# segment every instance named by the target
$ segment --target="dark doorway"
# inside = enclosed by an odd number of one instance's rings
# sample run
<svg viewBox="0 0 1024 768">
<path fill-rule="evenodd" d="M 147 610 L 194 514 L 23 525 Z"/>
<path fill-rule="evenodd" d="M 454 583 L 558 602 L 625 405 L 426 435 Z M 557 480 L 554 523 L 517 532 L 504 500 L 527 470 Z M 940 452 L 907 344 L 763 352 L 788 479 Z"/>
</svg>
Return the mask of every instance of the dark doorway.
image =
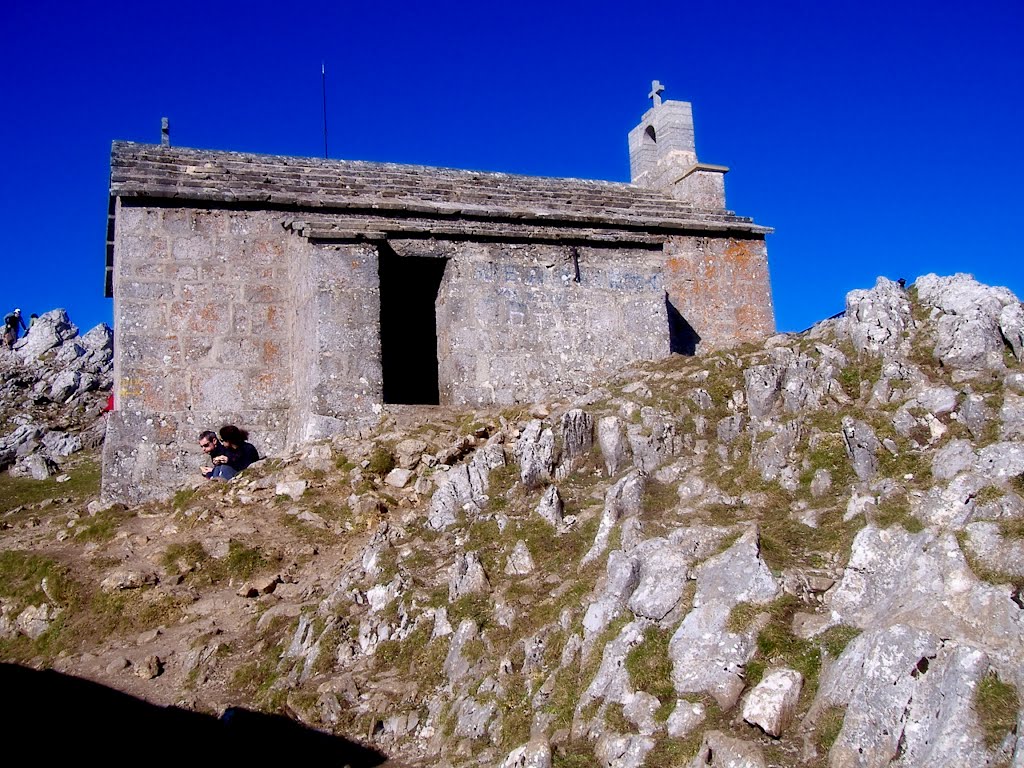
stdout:
<svg viewBox="0 0 1024 768">
<path fill-rule="evenodd" d="M 442 258 L 401 257 L 386 243 L 379 247 L 379 269 L 381 302 L 380 327 L 384 402 L 394 404 L 439 404 L 436 315 L 435 303 L 448 259 Z"/>
<path fill-rule="evenodd" d="M 670 352 L 690 356 L 696 355 L 696 350 L 701 338 L 697 332 L 679 312 L 670 300 L 667 292 L 665 297 L 669 328 Z"/>
</svg>

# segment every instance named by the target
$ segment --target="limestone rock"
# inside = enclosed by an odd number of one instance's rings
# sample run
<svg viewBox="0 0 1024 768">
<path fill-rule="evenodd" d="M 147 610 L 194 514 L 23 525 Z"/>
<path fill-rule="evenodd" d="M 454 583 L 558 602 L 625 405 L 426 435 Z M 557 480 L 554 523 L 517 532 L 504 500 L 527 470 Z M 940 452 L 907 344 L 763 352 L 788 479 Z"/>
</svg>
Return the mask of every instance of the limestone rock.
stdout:
<svg viewBox="0 0 1024 768">
<path fill-rule="evenodd" d="M 701 702 L 692 702 L 685 699 L 678 699 L 676 705 L 666 723 L 668 735 L 674 738 L 684 738 L 696 729 L 706 718 L 706 707 Z"/>
<path fill-rule="evenodd" d="M 478 593 L 485 593 L 490 591 L 490 586 L 477 552 L 469 552 L 464 554 L 458 554 L 449 572 L 449 579 L 448 588 L 450 601 L 454 601 L 466 595 Z"/>
<path fill-rule="evenodd" d="M 556 478 L 564 478 L 573 472 L 575 468 L 583 462 L 592 449 L 594 440 L 594 422 L 593 417 L 581 409 L 573 409 L 566 412 L 561 419 L 562 449 L 556 473 Z"/>
<path fill-rule="evenodd" d="M 688 763 L 687 768 L 768 768 L 759 745 L 726 735 L 719 731 L 712 730 L 704 734 L 703 740 L 696 756 Z"/>
<path fill-rule="evenodd" d="M 517 542 L 512 552 L 509 556 L 505 568 L 505 573 L 509 575 L 523 575 L 531 573 L 535 568 L 534 563 L 529 550 L 524 540 L 520 539 Z"/>
<path fill-rule="evenodd" d="M 615 483 L 606 493 L 604 509 L 594 543 L 580 564 L 584 565 L 600 555 L 605 549 L 612 530 L 620 519 L 634 516 L 640 513 L 646 480 L 642 474 L 634 470 Z"/>
<path fill-rule="evenodd" d="M 542 496 L 536 510 L 537 514 L 556 528 L 560 527 L 563 523 L 563 503 L 558 490 L 556 486 L 553 485 L 548 487 Z"/>
<path fill-rule="evenodd" d="M 879 277 L 874 288 L 867 290 L 855 290 L 847 293 L 845 314 L 837 327 L 837 335 L 850 339 L 857 353 L 866 353 L 884 357 L 893 357 L 899 352 L 906 331 L 913 327 L 910 303 L 905 291 L 896 283 L 883 277 Z M 856 398 L 859 393 L 849 393 Z"/>
<path fill-rule="evenodd" d="M 528 423 L 515 445 L 515 454 L 520 466 L 520 481 L 528 488 L 534 488 L 552 480 L 554 466 L 554 436 L 552 430 L 543 426 L 541 420 L 535 419 Z"/>
<path fill-rule="evenodd" d="M 1004 337 L 999 325 L 1004 307 L 1019 303 L 1014 295 L 1006 288 L 992 287 L 980 284 L 970 275 L 960 273 L 950 277 L 941 277 L 931 274 L 919 277 L 915 283 L 919 300 L 925 304 L 935 307 L 938 312 L 934 320 L 936 331 L 935 355 L 946 367 L 972 369 L 1002 368 Z"/>
<path fill-rule="evenodd" d="M 872 428 L 864 422 L 845 415 L 842 419 L 842 433 L 847 454 L 853 465 L 854 470 L 859 478 L 864 481 L 869 480 L 876 474 L 878 464 L 877 453 L 881 446 Z"/>
<path fill-rule="evenodd" d="M 500 763 L 500 768 L 552 768 L 552 755 L 549 743 L 543 739 L 535 739 L 511 751 L 507 757 Z"/>
<path fill-rule="evenodd" d="M 384 482 L 393 487 L 400 489 L 406 486 L 414 473 L 409 469 L 398 467 L 389 472 L 384 479 Z"/>
<path fill-rule="evenodd" d="M 305 492 L 308 485 L 307 481 L 303 480 L 292 480 L 290 481 L 281 481 L 276 484 L 275 491 L 276 495 L 283 496 L 287 496 L 293 500 L 299 500 Z"/>
<path fill-rule="evenodd" d="M 795 670 L 784 668 L 768 671 L 763 678 L 748 695 L 743 705 L 742 716 L 745 721 L 759 727 L 771 736 L 778 738 L 791 722 L 796 709 L 803 681 L 802 675 Z"/>
<path fill-rule="evenodd" d="M 614 476 L 626 465 L 629 459 L 628 443 L 625 438 L 623 426 L 621 420 L 615 416 L 606 416 L 599 419 L 597 428 L 598 440 L 608 476 Z"/>
<path fill-rule="evenodd" d="M 78 335 L 78 328 L 72 324 L 65 309 L 55 309 L 44 313 L 38 317 L 23 339 L 19 340 L 16 346 L 17 353 L 27 361 L 34 361 L 39 359 L 43 354 L 66 341 Z"/>
</svg>

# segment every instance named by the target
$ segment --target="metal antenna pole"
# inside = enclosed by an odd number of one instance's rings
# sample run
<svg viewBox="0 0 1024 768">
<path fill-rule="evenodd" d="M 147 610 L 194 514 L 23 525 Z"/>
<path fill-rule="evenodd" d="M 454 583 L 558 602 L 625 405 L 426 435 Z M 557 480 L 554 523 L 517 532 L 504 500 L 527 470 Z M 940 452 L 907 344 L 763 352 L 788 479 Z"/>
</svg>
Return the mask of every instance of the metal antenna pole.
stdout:
<svg viewBox="0 0 1024 768">
<path fill-rule="evenodd" d="M 324 145 L 324 156 L 326 160 L 328 157 L 327 122 L 326 82 L 325 64 L 322 60 L 322 87 L 323 109 L 323 123 Z"/>
</svg>

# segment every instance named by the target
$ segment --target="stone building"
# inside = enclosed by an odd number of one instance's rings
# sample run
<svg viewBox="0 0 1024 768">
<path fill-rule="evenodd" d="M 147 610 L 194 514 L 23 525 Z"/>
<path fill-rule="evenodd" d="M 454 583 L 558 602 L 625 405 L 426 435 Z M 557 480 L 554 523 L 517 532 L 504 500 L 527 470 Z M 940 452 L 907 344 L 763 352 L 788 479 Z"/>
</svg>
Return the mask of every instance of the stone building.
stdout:
<svg viewBox="0 0 1024 768">
<path fill-rule="evenodd" d="M 578 391 L 604 373 L 625 364 L 760 337 L 775 330 L 764 241 L 769 230 L 725 209 L 723 167 L 697 162 L 690 103 L 662 100 L 655 82 L 653 104 L 629 136 L 632 183 L 534 177 L 377 163 L 270 156 L 115 142 L 112 147 L 106 290 L 114 298 L 116 410 L 110 414 L 103 461 L 103 490 L 107 499 L 133 501 L 167 493 L 196 471 L 201 457 L 195 445 L 197 431 L 231 421 L 250 430 L 261 453 L 272 454 L 302 442 L 374 425 L 390 403 L 507 404 Z"/>
</svg>

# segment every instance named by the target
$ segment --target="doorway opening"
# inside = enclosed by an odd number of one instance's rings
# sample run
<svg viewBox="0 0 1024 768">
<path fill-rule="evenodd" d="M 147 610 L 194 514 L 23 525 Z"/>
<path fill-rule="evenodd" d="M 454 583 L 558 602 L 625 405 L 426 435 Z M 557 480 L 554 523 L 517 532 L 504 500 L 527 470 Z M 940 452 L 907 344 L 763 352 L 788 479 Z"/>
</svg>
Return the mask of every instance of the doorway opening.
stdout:
<svg viewBox="0 0 1024 768">
<path fill-rule="evenodd" d="M 400 256 L 385 242 L 379 247 L 380 309 L 380 325 L 383 389 L 383 399 L 386 404 L 439 404 L 439 392 L 436 315 L 435 304 L 447 262 L 445 258 Z"/>
</svg>

